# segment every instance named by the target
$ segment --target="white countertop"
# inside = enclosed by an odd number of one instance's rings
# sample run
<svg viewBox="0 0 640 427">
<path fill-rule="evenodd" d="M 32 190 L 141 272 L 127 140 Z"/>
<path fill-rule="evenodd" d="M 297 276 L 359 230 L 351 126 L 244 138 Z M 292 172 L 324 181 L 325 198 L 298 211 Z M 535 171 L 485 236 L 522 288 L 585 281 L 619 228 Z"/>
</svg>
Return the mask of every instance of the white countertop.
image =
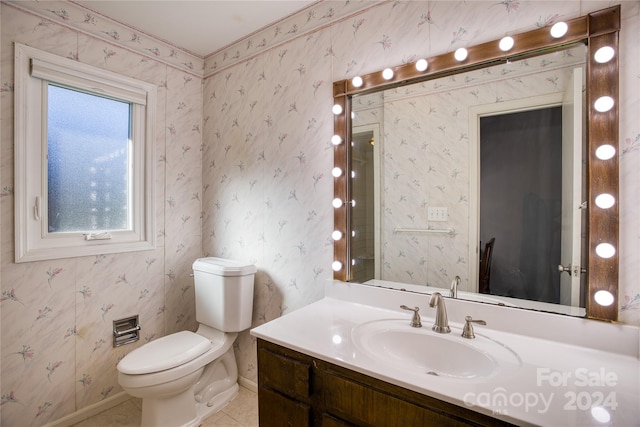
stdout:
<svg viewBox="0 0 640 427">
<path fill-rule="evenodd" d="M 527 322 L 526 330 L 531 329 L 531 319 L 547 315 L 480 304 L 446 299 L 452 334 L 460 334 L 464 312 L 476 319 L 487 318 L 488 326 L 475 326 L 476 335 L 488 337 L 511 348 L 522 360 L 520 368 L 484 379 L 460 379 L 414 373 L 400 367 L 390 366 L 367 354 L 352 340 L 352 330 L 363 323 L 383 319 L 406 319 L 408 325 L 412 313 L 401 310 L 398 305 L 419 306 L 424 329 L 433 325 L 434 310 L 429 308 L 426 296 L 409 292 L 333 282 L 327 285 L 325 298 L 251 330 L 251 335 L 314 357 L 426 395 L 520 425 L 585 426 L 640 426 L 640 397 L 639 328 L 604 325 L 599 322 L 554 315 L 551 319 L 540 317 L 539 326 L 544 329 L 552 322 L 558 325 L 546 340 L 540 331 L 534 336 L 521 335 L 508 331 L 521 322 Z M 590 334 L 593 345 L 580 345 L 585 338 L 575 339 L 579 334 Z M 615 335 L 620 345 L 610 343 L 605 335 Z M 558 328 L 566 330 L 566 340 L 558 333 Z M 601 423 L 596 417 L 610 420 Z M 591 410 L 592 405 L 602 409 Z M 496 309 L 504 311 L 493 314 Z M 594 336 L 594 331 L 603 337 Z"/>
</svg>

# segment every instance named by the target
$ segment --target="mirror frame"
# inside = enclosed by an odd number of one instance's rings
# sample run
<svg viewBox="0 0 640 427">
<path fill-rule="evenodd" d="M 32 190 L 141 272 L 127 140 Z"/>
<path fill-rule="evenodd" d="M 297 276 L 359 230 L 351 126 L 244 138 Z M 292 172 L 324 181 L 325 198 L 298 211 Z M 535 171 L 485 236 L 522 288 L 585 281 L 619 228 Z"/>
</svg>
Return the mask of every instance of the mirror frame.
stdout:
<svg viewBox="0 0 640 427">
<path fill-rule="evenodd" d="M 514 47 L 507 52 L 501 51 L 496 40 L 469 47 L 467 58 L 461 61 L 455 60 L 453 52 L 426 58 L 428 65 L 427 71 L 418 71 L 414 62 L 394 67 L 392 79 L 384 79 L 381 71 L 360 76 L 363 83 L 357 87 L 351 79 L 333 82 L 334 108 L 334 168 L 341 168 L 342 174 L 334 179 L 334 280 L 351 281 L 351 210 L 352 204 L 351 171 L 351 99 L 353 95 L 375 92 L 526 58 L 558 50 L 578 41 L 587 45 L 587 79 L 586 84 L 588 164 L 588 263 L 587 268 L 588 286 L 586 317 L 617 322 L 618 315 L 619 181 L 619 37 L 621 14 L 619 5 L 565 21 L 569 28 L 563 37 L 555 38 L 550 35 L 550 26 L 510 36 L 514 39 Z M 594 58 L 595 51 L 607 45 L 614 49 L 614 57 L 606 63 L 598 63 Z M 594 101 L 603 96 L 610 96 L 614 101 L 614 107 L 605 112 L 598 112 L 594 107 Z M 596 207 L 595 197 L 605 192 L 615 197 L 615 204 L 607 209 Z M 596 148 L 606 144 L 613 146 L 617 152 L 609 160 L 596 157 Z M 596 254 L 596 246 L 608 242 L 615 250 L 614 256 L 603 258 Z M 608 305 L 596 303 L 596 293 L 607 290 L 613 297 L 613 302 Z"/>
</svg>

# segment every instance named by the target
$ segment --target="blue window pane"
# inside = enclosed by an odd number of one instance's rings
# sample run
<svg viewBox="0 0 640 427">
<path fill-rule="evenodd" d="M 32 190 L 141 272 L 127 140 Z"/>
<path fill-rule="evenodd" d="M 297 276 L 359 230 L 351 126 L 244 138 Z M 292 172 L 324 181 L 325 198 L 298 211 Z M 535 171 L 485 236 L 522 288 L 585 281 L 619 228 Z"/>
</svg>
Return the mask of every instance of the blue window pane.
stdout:
<svg viewBox="0 0 640 427">
<path fill-rule="evenodd" d="M 50 233 L 117 230 L 130 230 L 129 200 L 130 194 L 130 138 L 131 104 L 60 87 L 49 84 L 48 89 L 48 175 L 48 228 Z"/>
</svg>

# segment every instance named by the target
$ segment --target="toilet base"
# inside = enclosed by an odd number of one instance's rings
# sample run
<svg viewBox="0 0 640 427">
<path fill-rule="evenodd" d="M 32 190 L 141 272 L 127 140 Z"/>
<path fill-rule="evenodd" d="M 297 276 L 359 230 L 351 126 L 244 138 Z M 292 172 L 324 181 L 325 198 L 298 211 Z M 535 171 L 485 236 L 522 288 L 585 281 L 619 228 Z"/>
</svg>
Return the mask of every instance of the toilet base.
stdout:
<svg viewBox="0 0 640 427">
<path fill-rule="evenodd" d="M 239 385 L 236 383 L 230 388 L 218 394 L 208 403 L 203 402 L 196 404 L 197 417 L 195 426 L 223 408 L 237 396 L 239 392 Z"/>
</svg>

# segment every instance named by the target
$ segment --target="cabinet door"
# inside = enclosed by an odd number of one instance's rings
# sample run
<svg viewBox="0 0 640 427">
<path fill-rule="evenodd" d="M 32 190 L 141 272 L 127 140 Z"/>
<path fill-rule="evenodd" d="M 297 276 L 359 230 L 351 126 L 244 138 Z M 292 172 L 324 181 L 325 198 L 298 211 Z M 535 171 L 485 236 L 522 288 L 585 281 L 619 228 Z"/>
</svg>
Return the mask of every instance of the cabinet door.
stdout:
<svg viewBox="0 0 640 427">
<path fill-rule="evenodd" d="M 259 388 L 259 425 L 262 427 L 284 427 L 288 426 L 295 427 L 306 427 L 310 426 L 310 407 L 303 403 L 288 398 L 276 392 L 267 389 Z"/>
<path fill-rule="evenodd" d="M 475 423 L 444 413 L 413 404 L 386 392 L 352 380 L 341 375 L 326 371 L 324 375 L 324 387 L 331 392 L 324 392 L 324 402 L 327 412 L 360 426 L 378 427 L 405 426 L 461 426 L 476 425 Z"/>
</svg>

